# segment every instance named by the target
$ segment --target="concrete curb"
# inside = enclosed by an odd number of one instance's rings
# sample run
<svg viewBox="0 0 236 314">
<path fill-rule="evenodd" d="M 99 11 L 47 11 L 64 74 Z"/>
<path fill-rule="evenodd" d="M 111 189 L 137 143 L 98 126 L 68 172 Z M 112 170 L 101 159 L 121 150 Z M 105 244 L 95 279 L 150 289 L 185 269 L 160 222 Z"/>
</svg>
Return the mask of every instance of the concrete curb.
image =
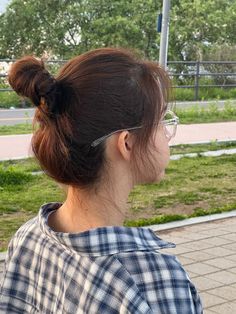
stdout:
<svg viewBox="0 0 236 314">
<path fill-rule="evenodd" d="M 181 154 L 171 155 L 170 158 L 172 160 L 178 160 L 184 157 L 195 158 L 200 156 L 205 157 L 218 157 L 224 155 L 229 155 L 236 154 L 236 148 L 234 149 L 227 149 L 211 151 L 201 152 L 195 153 L 191 153 Z"/>
<path fill-rule="evenodd" d="M 172 147 L 184 145 L 193 145 L 208 144 L 217 143 L 221 143 L 236 142 L 236 138 L 229 138 L 231 139 L 217 140 L 218 139 L 214 140 L 200 141 L 194 141 L 189 143 L 183 144 L 185 143 L 181 144 L 170 144 L 170 147 Z"/>
<path fill-rule="evenodd" d="M 166 230 L 179 228 L 202 223 L 205 223 L 218 220 L 223 219 L 234 217 L 236 217 L 236 210 L 233 210 L 233 211 L 217 214 L 215 214 L 203 216 L 176 221 L 171 222 L 163 224 L 159 224 L 147 226 L 144 227 L 147 228 L 148 228 L 154 231 L 154 232 L 158 231 L 162 231 Z"/>
</svg>

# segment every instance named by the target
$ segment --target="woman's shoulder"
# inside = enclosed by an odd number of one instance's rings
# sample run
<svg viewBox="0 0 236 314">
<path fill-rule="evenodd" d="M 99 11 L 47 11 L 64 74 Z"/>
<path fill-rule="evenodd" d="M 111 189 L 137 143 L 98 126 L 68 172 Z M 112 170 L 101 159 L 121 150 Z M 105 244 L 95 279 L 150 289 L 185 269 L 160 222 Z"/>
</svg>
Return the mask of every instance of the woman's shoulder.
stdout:
<svg viewBox="0 0 236 314">
<path fill-rule="evenodd" d="M 171 312 L 175 310 L 177 313 L 186 314 L 193 313 L 198 314 L 202 313 L 202 304 L 198 293 L 188 274 L 183 267 L 176 256 L 170 254 L 162 253 L 160 249 L 157 251 L 137 251 L 120 253 L 116 256 L 123 268 L 123 270 L 130 277 L 137 288 L 137 290 L 141 292 L 143 297 L 147 302 L 155 313 L 164 311 Z"/>
<path fill-rule="evenodd" d="M 38 217 L 36 216 L 27 221 L 22 225 L 20 226 L 12 237 L 10 241 L 8 246 L 8 250 L 19 245 L 22 241 L 25 241 L 25 239 L 31 239 L 31 235 L 37 230 L 36 228 Z"/>
</svg>

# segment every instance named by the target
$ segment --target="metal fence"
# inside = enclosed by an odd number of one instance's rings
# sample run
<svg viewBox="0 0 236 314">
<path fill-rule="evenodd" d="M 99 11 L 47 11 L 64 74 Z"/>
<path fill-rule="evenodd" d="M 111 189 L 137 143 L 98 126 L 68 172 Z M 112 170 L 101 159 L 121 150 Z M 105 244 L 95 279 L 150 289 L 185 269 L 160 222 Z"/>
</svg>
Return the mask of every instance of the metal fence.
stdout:
<svg viewBox="0 0 236 314">
<path fill-rule="evenodd" d="M 199 92 L 201 88 L 211 88 L 215 87 L 220 88 L 236 88 L 236 61 L 168 61 L 168 71 L 174 82 L 173 88 L 179 89 L 180 88 L 193 89 L 194 93 L 193 96 L 194 100 L 199 100 Z M 0 92 L 12 91 L 6 81 L 6 70 L 4 74 L 3 64 L 7 68 L 11 63 L 15 61 L 10 59 L 0 59 L 0 88 Z M 67 61 L 65 60 L 49 60 L 45 63 L 54 70 Z M 1 71 L 2 66 L 2 73 Z"/>
<path fill-rule="evenodd" d="M 174 88 L 189 88 L 194 90 L 194 100 L 199 100 L 199 90 L 202 88 L 210 88 L 214 87 L 223 88 L 232 88 L 236 87 L 236 61 L 168 61 L 168 70 L 170 75 L 177 84 L 173 85 Z M 201 78 L 205 78 L 204 82 L 201 84 Z M 208 79 L 208 83 L 206 85 L 206 77 Z M 187 81 L 190 84 L 186 84 Z"/>
</svg>

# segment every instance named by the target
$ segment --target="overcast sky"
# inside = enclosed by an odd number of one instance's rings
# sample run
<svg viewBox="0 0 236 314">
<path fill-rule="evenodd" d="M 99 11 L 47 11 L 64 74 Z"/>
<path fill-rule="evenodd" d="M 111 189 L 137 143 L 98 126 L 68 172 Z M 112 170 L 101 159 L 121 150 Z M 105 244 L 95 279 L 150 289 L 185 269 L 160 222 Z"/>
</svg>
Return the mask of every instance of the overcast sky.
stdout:
<svg viewBox="0 0 236 314">
<path fill-rule="evenodd" d="M 0 14 L 4 12 L 7 5 L 10 1 L 11 0 L 0 0 Z"/>
</svg>

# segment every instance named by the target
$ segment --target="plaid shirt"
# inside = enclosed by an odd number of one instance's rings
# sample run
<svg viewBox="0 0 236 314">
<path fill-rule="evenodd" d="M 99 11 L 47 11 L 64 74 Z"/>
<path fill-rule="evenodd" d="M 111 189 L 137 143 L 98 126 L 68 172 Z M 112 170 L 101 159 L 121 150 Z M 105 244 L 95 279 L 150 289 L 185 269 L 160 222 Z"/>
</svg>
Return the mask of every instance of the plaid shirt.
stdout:
<svg viewBox="0 0 236 314">
<path fill-rule="evenodd" d="M 93 229 L 80 233 L 67 233 L 55 232 L 47 225 L 48 215 L 62 204 L 56 203 L 50 203 L 42 206 L 38 215 L 23 225 L 16 233 L 9 245 L 2 282 L 0 286 L 0 313 L 36 313 L 47 314 L 55 313 L 60 314 L 71 313 L 106 314 L 125 313 L 142 314 L 152 313 L 185 314 L 202 313 L 202 306 L 196 290 L 186 273 L 176 258 L 170 255 L 161 253 L 160 249 L 176 246 L 160 239 L 148 228 L 106 227 Z"/>
</svg>

